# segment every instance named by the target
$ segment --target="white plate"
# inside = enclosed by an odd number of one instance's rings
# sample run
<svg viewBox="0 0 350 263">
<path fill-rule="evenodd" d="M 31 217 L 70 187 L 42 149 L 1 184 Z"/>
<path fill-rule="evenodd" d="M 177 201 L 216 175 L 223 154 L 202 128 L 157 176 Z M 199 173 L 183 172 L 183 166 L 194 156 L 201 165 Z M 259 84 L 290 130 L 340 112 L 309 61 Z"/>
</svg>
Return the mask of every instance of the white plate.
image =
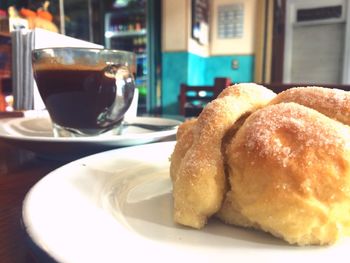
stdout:
<svg viewBox="0 0 350 263">
<path fill-rule="evenodd" d="M 172 188 L 169 176 L 169 158 L 174 146 L 174 142 L 165 142 L 125 148 L 109 151 L 83 158 L 62 167 L 47 175 L 33 187 L 26 197 L 23 208 L 23 219 L 28 233 L 36 244 L 59 262 L 118 262 L 122 260 L 126 262 L 276 262 L 302 261 L 340 262 L 346 260 L 350 244 L 348 238 L 330 247 L 301 247 L 293 246 L 262 232 L 225 225 L 217 220 L 211 220 L 203 230 L 191 229 L 174 224 L 172 217 Z"/>
<path fill-rule="evenodd" d="M 132 146 L 157 141 L 168 138 L 175 137 L 176 129 L 160 131 L 153 131 L 137 127 L 130 126 L 125 128 L 122 135 L 115 135 L 84 137 L 76 137 L 64 138 L 54 137 L 52 132 L 50 119 L 46 111 L 27 111 L 24 118 L 8 118 L 0 120 L 0 138 L 9 142 L 18 144 L 24 148 L 42 153 L 46 153 L 54 150 L 53 154 L 57 155 L 89 150 L 92 147 L 96 147 L 100 150 L 128 146 Z M 165 125 L 177 125 L 182 122 L 172 119 L 152 117 L 137 117 L 129 121 L 139 123 Z M 48 144 L 60 145 L 54 148 L 48 146 Z"/>
</svg>

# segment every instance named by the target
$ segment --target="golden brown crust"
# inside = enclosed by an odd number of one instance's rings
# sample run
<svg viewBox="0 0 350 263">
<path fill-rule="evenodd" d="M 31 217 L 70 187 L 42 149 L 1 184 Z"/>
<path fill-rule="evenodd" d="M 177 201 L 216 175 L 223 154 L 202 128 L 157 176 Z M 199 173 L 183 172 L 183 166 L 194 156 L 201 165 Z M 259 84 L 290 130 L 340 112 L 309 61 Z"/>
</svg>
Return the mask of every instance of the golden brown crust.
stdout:
<svg viewBox="0 0 350 263">
<path fill-rule="evenodd" d="M 350 92 L 344 91 L 344 90 L 316 87 L 302 87 L 292 88 L 278 94 L 270 103 L 270 105 L 285 102 L 294 102 L 307 107 L 314 109 L 323 114 L 329 117 L 339 121 L 345 124 L 350 125 Z"/>
<path fill-rule="evenodd" d="M 349 127 L 331 119 L 316 111 L 294 103 L 283 103 L 269 106 L 254 113 L 245 122 L 227 148 L 227 153 L 231 189 L 227 194 L 222 208 L 218 215 L 223 220 L 232 224 L 256 227 L 283 238 L 289 242 L 301 245 L 308 244 L 329 244 L 334 242 L 349 229 L 350 213 L 350 132 Z"/>
<path fill-rule="evenodd" d="M 176 180 L 176 178 L 181 162 L 189 148 L 192 146 L 194 134 L 193 130 L 197 121 L 197 119 L 193 118 L 182 123 L 179 127 L 177 131 L 176 137 L 177 143 L 175 146 L 174 150 L 171 157 L 170 170 L 170 174 L 172 181 Z"/>
<path fill-rule="evenodd" d="M 345 91 L 315 87 L 294 88 L 281 93 L 273 99 L 274 95 L 258 85 L 240 84 L 226 89 L 211 103 L 205 108 L 197 120 L 186 123 L 179 129 L 176 146 L 171 159 L 171 176 L 174 188 L 174 217 L 176 222 L 197 228 L 203 227 L 208 217 L 215 214 L 227 223 L 264 230 L 293 244 L 303 245 L 316 244 L 331 244 L 344 235 L 350 235 L 350 126 L 350 93 Z"/>
<path fill-rule="evenodd" d="M 273 92 L 261 86 L 253 84 L 244 84 L 242 85 L 236 85 L 226 88 L 224 93 L 206 106 L 196 121 L 190 124 L 191 128 L 187 132 L 180 129 L 179 139 L 174 152 L 171 157 L 171 177 L 173 181 L 174 213 L 174 218 L 176 222 L 196 228 L 200 228 L 204 226 L 208 217 L 217 212 L 220 208 L 226 188 L 226 181 L 224 169 L 224 158 L 221 152 L 221 142 L 226 133 L 236 121 L 244 114 L 255 110 L 267 104 L 275 95 Z M 185 132 L 188 136 L 184 136 Z"/>
</svg>

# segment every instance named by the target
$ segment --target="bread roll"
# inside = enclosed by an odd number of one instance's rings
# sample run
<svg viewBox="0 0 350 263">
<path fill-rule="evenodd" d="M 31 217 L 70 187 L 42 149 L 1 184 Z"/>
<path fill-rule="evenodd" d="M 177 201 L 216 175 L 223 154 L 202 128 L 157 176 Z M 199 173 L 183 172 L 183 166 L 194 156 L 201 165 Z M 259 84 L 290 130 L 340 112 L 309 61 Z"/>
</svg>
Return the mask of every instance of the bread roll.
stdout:
<svg viewBox="0 0 350 263">
<path fill-rule="evenodd" d="M 226 223 L 263 230 L 292 244 L 305 245 L 324 245 L 333 243 L 344 235 L 350 235 L 350 126 L 350 93 L 345 91 L 316 87 L 293 88 L 276 95 L 262 86 L 251 84 L 241 84 L 227 88 L 212 102 L 203 111 L 197 120 L 186 122 L 179 128 L 175 149 L 171 158 L 171 167 L 170 171 L 173 184 L 174 208 L 174 222 L 197 228 L 203 227 L 210 216 L 215 215 Z"/>
<path fill-rule="evenodd" d="M 350 92 L 344 91 L 344 90 L 316 87 L 302 87 L 292 88 L 278 94 L 269 104 L 276 104 L 284 102 L 294 102 L 316 110 L 321 113 L 329 117 L 339 121 L 345 124 L 350 125 Z"/>
<path fill-rule="evenodd" d="M 254 84 L 239 84 L 226 88 L 217 99 L 208 104 L 203 110 L 196 121 L 190 123 L 186 122 L 179 129 L 178 140 L 171 158 L 171 163 L 170 172 L 173 185 L 174 211 L 174 220 L 178 223 L 196 228 L 202 228 L 205 224 L 208 218 L 220 209 L 226 189 L 226 178 L 224 168 L 224 156 L 222 153 L 222 142 L 224 137 L 229 131 L 240 117 L 257 109 L 267 104 L 275 95 L 273 92 L 261 86 Z"/>
<path fill-rule="evenodd" d="M 349 234 L 350 220 L 350 131 L 349 127 L 322 114 L 317 111 L 295 103 L 281 103 L 266 107 L 252 114 L 238 131 L 234 139 L 227 145 L 226 152 L 230 187 L 218 216 L 227 223 L 258 228 L 283 238 L 290 243 L 299 245 L 314 244 L 332 244 L 342 235 Z"/>
</svg>

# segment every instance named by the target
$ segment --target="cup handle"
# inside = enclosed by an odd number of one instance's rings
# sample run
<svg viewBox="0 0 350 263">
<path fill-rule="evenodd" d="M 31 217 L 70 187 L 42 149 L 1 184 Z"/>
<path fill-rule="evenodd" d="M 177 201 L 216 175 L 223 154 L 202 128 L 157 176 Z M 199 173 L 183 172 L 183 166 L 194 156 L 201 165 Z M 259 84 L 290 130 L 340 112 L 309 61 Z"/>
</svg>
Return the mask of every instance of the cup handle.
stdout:
<svg viewBox="0 0 350 263">
<path fill-rule="evenodd" d="M 107 108 L 99 115 L 97 120 L 99 124 L 106 123 L 108 126 L 111 123 L 117 123 L 123 120 L 124 115 L 130 106 L 134 95 L 135 85 L 134 78 L 127 66 L 121 65 L 111 64 L 102 69 L 102 74 L 101 89 L 115 88 L 115 97 L 113 102 L 111 106 Z"/>
</svg>

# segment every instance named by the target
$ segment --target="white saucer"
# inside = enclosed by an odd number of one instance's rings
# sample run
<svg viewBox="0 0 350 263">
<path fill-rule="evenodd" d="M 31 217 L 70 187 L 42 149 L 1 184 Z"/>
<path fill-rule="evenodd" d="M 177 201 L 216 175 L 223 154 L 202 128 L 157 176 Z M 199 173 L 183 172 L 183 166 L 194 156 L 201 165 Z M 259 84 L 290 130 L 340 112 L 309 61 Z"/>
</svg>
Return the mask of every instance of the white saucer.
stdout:
<svg viewBox="0 0 350 263">
<path fill-rule="evenodd" d="M 76 137 L 62 138 L 53 136 L 51 121 L 46 111 L 26 111 L 24 117 L 5 118 L 0 121 L 0 138 L 7 142 L 19 145 L 19 146 L 42 154 L 51 153 L 56 155 L 74 153 L 94 148 L 99 150 L 104 149 L 109 149 L 119 147 L 131 146 L 148 143 L 175 137 L 177 129 L 173 129 L 161 131 L 154 131 L 142 128 L 130 126 L 123 129 L 123 135 L 116 135 L 84 137 Z M 164 118 L 152 117 L 135 117 L 132 121 L 139 123 L 165 125 L 179 125 L 181 122 L 177 120 Z M 48 147 L 53 144 L 59 147 Z"/>
<path fill-rule="evenodd" d="M 169 262 L 321 262 L 345 262 L 348 254 L 349 239 L 345 239 L 332 246 L 311 246 L 303 247 L 293 246 L 266 233 L 249 229 L 229 226 L 217 220 L 211 220 L 203 230 L 197 230 L 174 224 L 172 216 L 172 186 L 169 176 L 169 157 L 174 147 L 174 142 L 165 142 L 118 149 L 101 153 L 77 160 L 50 173 L 35 185 L 26 196 L 23 207 L 23 220 L 28 234 L 39 247 L 59 262 Z"/>
</svg>

